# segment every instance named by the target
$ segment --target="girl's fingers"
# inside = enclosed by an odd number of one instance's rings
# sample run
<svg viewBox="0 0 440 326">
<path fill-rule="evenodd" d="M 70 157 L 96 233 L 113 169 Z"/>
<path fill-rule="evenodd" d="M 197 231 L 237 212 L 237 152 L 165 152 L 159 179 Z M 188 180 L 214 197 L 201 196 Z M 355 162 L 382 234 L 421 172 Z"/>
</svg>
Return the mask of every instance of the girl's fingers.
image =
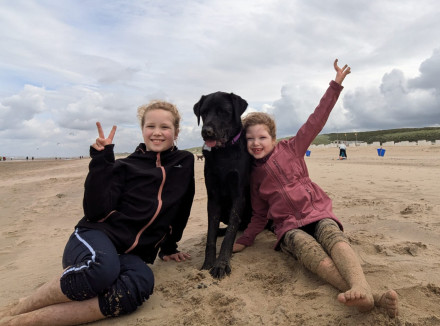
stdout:
<svg viewBox="0 0 440 326">
<path fill-rule="evenodd" d="M 99 138 L 105 139 L 102 127 L 100 123 L 101 122 L 96 122 L 96 124 L 98 131 Z"/>
<path fill-rule="evenodd" d="M 117 127 L 114 125 L 111 130 L 108 138 L 109 138 L 112 142 L 117 128 Z"/>
</svg>

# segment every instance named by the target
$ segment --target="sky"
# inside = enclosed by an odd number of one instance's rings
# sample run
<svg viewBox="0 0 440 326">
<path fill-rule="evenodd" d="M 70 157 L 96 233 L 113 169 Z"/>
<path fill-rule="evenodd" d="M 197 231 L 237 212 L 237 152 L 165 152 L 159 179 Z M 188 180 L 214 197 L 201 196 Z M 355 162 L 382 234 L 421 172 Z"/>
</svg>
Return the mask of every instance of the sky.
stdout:
<svg viewBox="0 0 440 326">
<path fill-rule="evenodd" d="M 132 152 L 143 139 L 136 113 L 139 106 L 155 99 L 170 101 L 178 107 L 182 116 L 181 129 L 177 143 L 180 150 L 203 145 L 193 106 L 203 95 L 219 91 L 237 94 L 249 102 L 246 112 L 266 111 L 275 117 L 278 137 L 293 136 L 313 111 L 335 74 L 332 61 L 338 57 L 340 65 L 348 64 L 353 72 L 343 82 L 344 89 L 322 133 L 348 132 L 411 127 L 440 126 L 440 7 L 437 0 L 326 0 L 179 0 L 171 1 L 136 0 L 62 0 L 2 0 L 0 11 L 0 155 L 10 157 L 63 157 L 88 156 L 89 146 L 97 139 L 96 121 L 100 121 L 107 135 L 113 124 L 118 126 L 114 140 L 116 153 Z"/>
</svg>

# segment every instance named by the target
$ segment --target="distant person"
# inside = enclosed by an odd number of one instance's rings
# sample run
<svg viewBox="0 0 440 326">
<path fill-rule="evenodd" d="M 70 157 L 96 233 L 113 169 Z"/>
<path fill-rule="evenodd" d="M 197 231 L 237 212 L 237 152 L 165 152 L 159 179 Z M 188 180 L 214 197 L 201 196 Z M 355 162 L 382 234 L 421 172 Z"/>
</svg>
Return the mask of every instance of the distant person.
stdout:
<svg viewBox="0 0 440 326">
<path fill-rule="evenodd" d="M 324 126 L 343 88 L 340 84 L 350 72 L 350 67 L 339 68 L 335 59 L 334 65 L 336 75 L 314 112 L 293 138 L 276 143 L 276 128 L 274 120 L 267 113 L 250 113 L 243 119 L 248 151 L 254 159 L 251 180 L 252 219 L 246 230 L 233 246 L 233 251 L 238 252 L 253 244 L 257 235 L 264 230 L 268 221 L 272 221 L 277 240 L 275 250 L 281 250 L 297 259 L 308 269 L 341 291 L 338 297 L 338 301 L 348 306 L 355 306 L 360 311 L 371 311 L 375 305 L 385 308 L 390 317 L 397 316 L 397 292 L 390 290 L 381 295 L 373 294 L 358 259 L 342 229 L 342 224 L 332 211 L 332 201 L 322 189 L 310 180 L 304 157 L 307 149 Z"/>
<path fill-rule="evenodd" d="M 105 137 L 101 124 L 97 121 L 98 137 L 90 149 L 91 160 L 85 184 L 83 207 L 85 215 L 78 223 L 65 248 L 62 262 L 64 270 L 60 276 L 42 286 L 29 296 L 22 299 L 16 304 L 2 310 L 0 316 L 13 316 L 6 325 L 76 325 L 130 313 L 137 309 L 153 293 L 154 281 L 153 272 L 147 264 L 152 264 L 158 255 L 164 261 L 185 261 L 190 255 L 177 249 L 189 217 L 195 191 L 194 170 L 194 156 L 190 152 L 178 150 L 174 143 L 179 133 L 180 115 L 176 107 L 170 103 L 157 101 L 140 107 L 138 111 L 144 141 L 126 158 L 115 160 L 113 139 L 116 131 L 116 125 L 111 130 L 109 136 Z"/>
<path fill-rule="evenodd" d="M 339 144 L 339 159 L 342 160 L 347 159 L 346 146 L 344 142 L 343 142 Z"/>
</svg>

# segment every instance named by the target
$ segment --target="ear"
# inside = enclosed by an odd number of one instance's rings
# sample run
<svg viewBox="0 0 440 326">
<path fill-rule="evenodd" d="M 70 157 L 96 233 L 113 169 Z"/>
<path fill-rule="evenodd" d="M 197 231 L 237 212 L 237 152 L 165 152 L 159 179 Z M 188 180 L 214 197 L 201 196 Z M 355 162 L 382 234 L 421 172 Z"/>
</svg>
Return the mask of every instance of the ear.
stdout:
<svg viewBox="0 0 440 326">
<path fill-rule="evenodd" d="M 245 111 L 248 105 L 248 103 L 243 99 L 239 96 L 235 94 L 231 93 L 230 92 L 231 101 L 233 105 L 234 112 L 236 120 L 241 121 L 240 118 L 241 116 Z"/>
<path fill-rule="evenodd" d="M 200 124 L 200 109 L 206 97 L 204 94 L 200 99 L 194 106 L 193 108 L 194 112 L 197 117 L 197 122 L 199 126 Z"/>
</svg>

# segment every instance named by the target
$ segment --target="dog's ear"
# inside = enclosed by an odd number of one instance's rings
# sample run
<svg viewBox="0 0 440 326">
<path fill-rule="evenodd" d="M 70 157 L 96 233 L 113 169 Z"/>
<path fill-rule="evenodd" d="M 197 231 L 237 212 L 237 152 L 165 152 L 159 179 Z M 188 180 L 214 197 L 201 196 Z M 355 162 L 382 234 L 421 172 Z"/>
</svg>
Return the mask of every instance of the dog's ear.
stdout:
<svg viewBox="0 0 440 326">
<path fill-rule="evenodd" d="M 233 93 L 230 93 L 231 99 L 233 105 L 235 117 L 237 121 L 241 121 L 240 117 L 244 112 L 246 109 L 248 105 L 248 104 L 244 99 L 237 95 Z"/>
<path fill-rule="evenodd" d="M 195 104 L 193 108 L 194 112 L 197 117 L 197 122 L 199 126 L 200 124 L 200 109 L 204 100 L 207 97 L 204 95 L 203 94 L 199 101 Z"/>
</svg>

